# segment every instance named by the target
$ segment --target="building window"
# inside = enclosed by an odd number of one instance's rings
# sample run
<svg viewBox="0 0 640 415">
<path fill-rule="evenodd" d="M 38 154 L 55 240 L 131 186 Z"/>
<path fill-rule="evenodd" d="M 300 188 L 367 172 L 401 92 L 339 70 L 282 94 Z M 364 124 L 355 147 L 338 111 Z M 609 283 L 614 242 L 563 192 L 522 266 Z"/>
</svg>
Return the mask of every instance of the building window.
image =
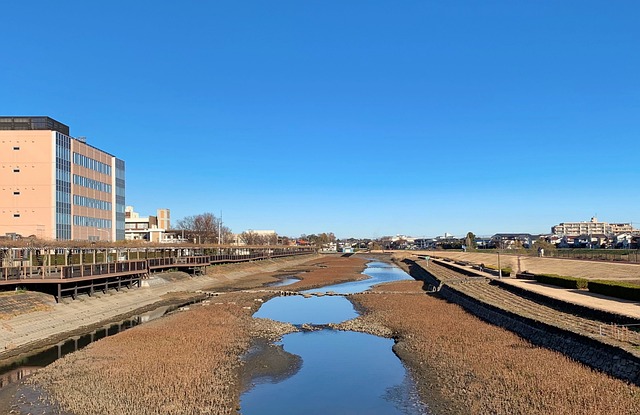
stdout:
<svg viewBox="0 0 640 415">
<path fill-rule="evenodd" d="M 20 192 L 18 191 L 14 191 L 13 194 L 16 195 L 20 195 Z"/>
<path fill-rule="evenodd" d="M 20 147 L 15 146 L 14 145 L 13 150 L 17 150 L 15 151 L 20 150 Z"/>
<path fill-rule="evenodd" d="M 14 214 L 13 215 L 14 218 L 19 218 L 20 216 L 20 214 L 18 213 L 16 213 Z"/>
<path fill-rule="evenodd" d="M 20 169 L 18 168 L 14 168 L 13 171 L 15 173 L 19 173 L 20 171 Z"/>
</svg>

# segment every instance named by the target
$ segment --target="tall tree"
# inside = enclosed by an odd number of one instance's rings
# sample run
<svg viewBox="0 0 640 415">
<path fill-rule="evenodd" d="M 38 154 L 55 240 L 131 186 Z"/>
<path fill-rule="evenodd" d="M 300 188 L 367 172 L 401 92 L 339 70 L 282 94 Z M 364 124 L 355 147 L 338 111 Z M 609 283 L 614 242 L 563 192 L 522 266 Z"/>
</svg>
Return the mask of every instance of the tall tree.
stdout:
<svg viewBox="0 0 640 415">
<path fill-rule="evenodd" d="M 468 232 L 465 238 L 465 245 L 466 245 L 468 249 L 475 249 L 476 247 L 476 243 L 475 241 L 476 237 L 474 233 L 472 232 Z"/>
</svg>

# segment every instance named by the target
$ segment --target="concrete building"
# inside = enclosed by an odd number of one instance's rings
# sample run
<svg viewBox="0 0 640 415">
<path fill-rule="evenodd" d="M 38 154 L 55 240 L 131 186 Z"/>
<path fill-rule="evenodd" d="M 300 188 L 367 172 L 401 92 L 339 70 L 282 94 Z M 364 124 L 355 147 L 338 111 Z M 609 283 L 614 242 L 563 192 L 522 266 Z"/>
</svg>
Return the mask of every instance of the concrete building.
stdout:
<svg viewBox="0 0 640 415">
<path fill-rule="evenodd" d="M 0 116 L 0 234 L 14 233 L 24 236 L 33 236 L 45 239 L 70 240 L 124 240 L 125 178 L 125 163 L 111 154 L 87 144 L 85 139 L 71 137 L 68 126 L 46 116 Z"/>
<path fill-rule="evenodd" d="M 617 223 L 599 222 L 596 217 L 592 217 L 589 222 L 567 222 L 556 225 L 551 228 L 553 234 L 563 236 L 574 236 L 594 234 L 614 235 L 624 233 L 638 233 L 638 230 L 634 229 L 630 223 Z"/>
<path fill-rule="evenodd" d="M 134 210 L 132 206 L 125 207 L 125 240 L 140 240 L 159 243 L 180 243 L 184 242 L 184 238 L 174 233 L 167 232 L 170 228 L 170 210 L 165 208 L 157 209 L 157 215 L 144 217 Z"/>
</svg>

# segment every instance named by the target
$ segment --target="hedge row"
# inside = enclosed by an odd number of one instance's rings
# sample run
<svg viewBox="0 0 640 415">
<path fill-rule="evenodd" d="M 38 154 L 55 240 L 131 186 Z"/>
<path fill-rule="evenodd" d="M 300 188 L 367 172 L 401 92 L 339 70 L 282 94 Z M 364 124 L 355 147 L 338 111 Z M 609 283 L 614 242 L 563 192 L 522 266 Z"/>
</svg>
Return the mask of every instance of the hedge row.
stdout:
<svg viewBox="0 0 640 415">
<path fill-rule="evenodd" d="M 592 280 L 594 281 L 589 281 L 588 286 L 589 291 L 592 292 L 629 300 L 640 301 L 640 286 L 633 284 L 622 282 L 612 281 Z"/>
<path fill-rule="evenodd" d="M 636 301 L 640 301 L 640 285 L 616 281 L 590 280 L 582 278 L 563 276 L 552 274 L 536 274 L 534 277 L 537 282 L 573 289 L 587 289 L 591 292 L 614 297 Z"/>
<path fill-rule="evenodd" d="M 566 276 L 562 276 L 554 274 L 536 274 L 534 279 L 538 282 L 573 289 L 586 289 L 588 286 L 588 280 L 583 278 L 579 278 Z"/>
<path fill-rule="evenodd" d="M 513 271 L 511 267 L 503 267 L 502 270 L 502 275 L 506 277 L 506 276 L 510 276 L 510 275 Z M 485 270 L 486 269 L 489 269 L 498 272 L 499 270 L 499 268 L 495 266 L 489 265 L 484 265 Z"/>
</svg>

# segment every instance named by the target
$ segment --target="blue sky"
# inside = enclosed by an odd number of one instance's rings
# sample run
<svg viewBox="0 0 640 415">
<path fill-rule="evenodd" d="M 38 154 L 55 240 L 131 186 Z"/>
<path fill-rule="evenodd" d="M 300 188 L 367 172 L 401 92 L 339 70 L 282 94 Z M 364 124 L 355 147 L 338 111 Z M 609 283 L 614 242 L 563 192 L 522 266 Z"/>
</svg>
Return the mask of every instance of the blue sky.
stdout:
<svg viewBox="0 0 640 415">
<path fill-rule="evenodd" d="M 589 220 L 592 215 L 609 222 L 640 222 L 639 162 L 640 104 L 640 3 L 633 1 L 181 1 L 114 1 L 106 2 L 70 1 L 27 1 L 4 4 L 0 37 L 3 50 L 0 62 L 0 115 L 48 115 L 70 126 L 72 136 L 87 136 L 88 142 L 125 160 L 127 169 L 127 202 L 143 214 L 153 214 L 158 207 L 170 208 L 173 221 L 192 214 L 222 212 L 224 223 L 237 233 L 250 229 L 273 229 L 286 236 L 333 231 L 338 237 L 377 237 L 396 234 L 435 236 L 447 233 L 546 232 L 558 222 Z"/>
</svg>

